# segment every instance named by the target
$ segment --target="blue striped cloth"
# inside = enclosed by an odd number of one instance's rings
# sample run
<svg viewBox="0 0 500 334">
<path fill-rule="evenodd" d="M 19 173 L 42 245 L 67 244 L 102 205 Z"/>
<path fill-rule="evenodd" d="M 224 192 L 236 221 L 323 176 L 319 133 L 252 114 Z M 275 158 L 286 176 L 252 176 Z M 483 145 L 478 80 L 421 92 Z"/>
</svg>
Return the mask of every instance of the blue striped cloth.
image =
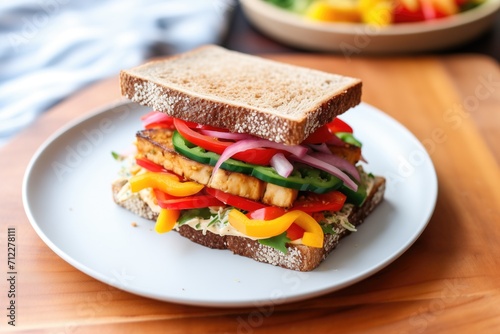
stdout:
<svg viewBox="0 0 500 334">
<path fill-rule="evenodd" d="M 4 144 L 11 136 L 34 120 L 40 113 L 84 86 L 99 79 L 117 74 L 120 69 L 137 65 L 149 57 L 182 52 L 203 44 L 220 42 L 228 27 L 229 16 L 235 4 L 235 0 L 84 0 L 77 1 L 62 0 L 18 0 L 0 2 L 0 145 Z"/>
</svg>

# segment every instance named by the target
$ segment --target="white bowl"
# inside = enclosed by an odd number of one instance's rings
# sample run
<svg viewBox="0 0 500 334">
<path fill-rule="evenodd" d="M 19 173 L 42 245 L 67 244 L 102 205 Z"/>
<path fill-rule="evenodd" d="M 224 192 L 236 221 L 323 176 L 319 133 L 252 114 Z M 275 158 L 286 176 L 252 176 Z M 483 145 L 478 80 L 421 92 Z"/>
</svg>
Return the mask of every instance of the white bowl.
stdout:
<svg viewBox="0 0 500 334">
<path fill-rule="evenodd" d="M 244 13 L 252 24 L 264 33 L 278 41 L 292 46 L 315 51 L 341 52 L 346 56 L 361 54 L 404 53 L 441 50 L 462 44 L 473 39 L 490 27 L 500 9 L 500 0 L 489 0 L 477 7 L 465 12 L 445 18 L 432 21 L 413 23 L 396 24 L 385 27 L 379 27 L 372 25 L 352 23 L 332 23 L 314 22 L 306 19 L 299 15 L 282 9 L 261 0 L 240 0 Z"/>
</svg>

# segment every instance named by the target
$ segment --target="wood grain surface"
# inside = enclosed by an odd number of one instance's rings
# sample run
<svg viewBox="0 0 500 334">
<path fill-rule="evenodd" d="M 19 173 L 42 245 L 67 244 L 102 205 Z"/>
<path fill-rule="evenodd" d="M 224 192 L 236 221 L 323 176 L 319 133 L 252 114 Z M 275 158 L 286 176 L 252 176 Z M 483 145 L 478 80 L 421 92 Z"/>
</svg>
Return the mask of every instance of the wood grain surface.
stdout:
<svg viewBox="0 0 500 334">
<path fill-rule="evenodd" d="M 439 182 L 439 193 L 434 215 L 425 231 L 411 248 L 392 264 L 366 280 L 334 293 L 291 304 L 254 308 L 204 308 L 154 301 L 115 289 L 88 276 L 73 268 L 49 249 L 34 231 L 25 215 L 21 198 L 21 188 L 24 171 L 31 157 L 40 144 L 57 129 L 69 121 L 120 98 L 116 77 L 89 87 L 56 106 L 0 150 L 2 176 L 0 202 L 0 267 L 4 275 L 0 282 L 0 330 L 57 333 L 143 333 L 160 330 L 170 333 L 210 332 L 215 333 L 274 333 L 286 330 L 290 333 L 318 332 L 409 333 L 492 333 L 500 328 L 500 179 L 500 71 L 496 62 L 483 56 L 463 55 L 436 57 L 349 59 L 324 55 L 271 55 L 273 59 L 352 76 L 363 78 L 363 100 L 383 110 L 410 129 L 426 147 L 435 165 Z M 8 325 L 8 298 L 6 232 L 8 227 L 16 227 L 16 269 L 18 273 L 16 291 L 16 328 Z"/>
</svg>

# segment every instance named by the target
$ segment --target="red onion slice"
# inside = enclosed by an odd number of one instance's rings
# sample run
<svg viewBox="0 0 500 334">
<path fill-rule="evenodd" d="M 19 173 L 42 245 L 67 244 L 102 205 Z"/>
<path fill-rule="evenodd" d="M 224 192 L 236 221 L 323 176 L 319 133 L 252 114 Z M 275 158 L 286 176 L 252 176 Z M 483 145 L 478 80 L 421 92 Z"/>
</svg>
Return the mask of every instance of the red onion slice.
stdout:
<svg viewBox="0 0 500 334">
<path fill-rule="evenodd" d="M 142 123 L 143 121 L 143 126 L 147 126 L 154 123 L 167 122 L 172 120 L 172 117 L 168 115 L 161 112 L 151 112 L 141 117 Z"/>
<path fill-rule="evenodd" d="M 208 130 L 203 129 L 199 132 L 207 136 L 218 138 L 220 139 L 237 140 L 249 139 L 254 138 L 252 135 L 239 133 L 223 132 L 222 131 Z"/>
<path fill-rule="evenodd" d="M 360 181 L 360 177 L 359 172 L 355 166 L 343 158 L 333 154 L 332 153 L 325 143 L 317 145 L 309 145 L 315 152 L 308 154 L 326 162 L 332 165 L 337 167 L 343 171 L 348 173 L 352 176 L 358 181 Z M 363 161 L 363 157 L 361 157 L 361 161 Z"/>
<path fill-rule="evenodd" d="M 293 166 L 286 158 L 283 153 L 277 153 L 272 157 L 270 161 L 270 165 L 274 168 L 279 175 L 286 178 L 293 172 Z"/>
<path fill-rule="evenodd" d="M 337 177 L 344 182 L 346 186 L 354 191 L 357 191 L 358 186 L 348 175 L 343 172 L 338 168 L 327 163 L 315 157 L 308 155 L 301 158 L 292 156 L 289 158 L 306 164 L 311 166 L 327 172 Z"/>
<path fill-rule="evenodd" d="M 360 180 L 360 176 L 359 172 L 355 166 L 346 160 L 340 157 L 330 153 L 330 154 L 323 153 L 317 152 L 309 154 L 311 156 L 327 163 L 349 174 L 353 177 L 359 182 Z"/>
<path fill-rule="evenodd" d="M 287 145 L 282 144 L 263 139 L 245 139 L 234 143 L 226 148 L 220 157 L 212 172 L 212 175 L 216 173 L 222 163 L 233 156 L 235 154 L 239 152 L 243 152 L 250 149 L 259 148 L 272 148 L 288 152 L 298 157 L 304 157 L 308 150 L 306 147 L 298 145 L 293 146 Z"/>
<path fill-rule="evenodd" d="M 331 152 L 326 143 L 321 143 L 323 144 L 309 144 L 308 146 L 315 151 L 321 152 L 324 153 L 331 154 Z"/>
</svg>

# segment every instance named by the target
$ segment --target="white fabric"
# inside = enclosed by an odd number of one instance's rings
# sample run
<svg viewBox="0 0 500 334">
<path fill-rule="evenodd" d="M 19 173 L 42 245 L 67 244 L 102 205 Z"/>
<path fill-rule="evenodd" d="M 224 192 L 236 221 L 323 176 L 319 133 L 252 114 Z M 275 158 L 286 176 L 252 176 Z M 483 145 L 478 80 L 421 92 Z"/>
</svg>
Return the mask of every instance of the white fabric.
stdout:
<svg viewBox="0 0 500 334">
<path fill-rule="evenodd" d="M 0 146 L 13 134 L 28 124 L 46 109 L 86 85 L 96 80 L 117 74 L 120 69 L 137 65 L 149 57 L 182 52 L 203 44 L 220 42 L 227 28 L 228 17 L 234 6 L 235 0 L 84 0 L 77 1 L 63 0 L 17 0 L 0 2 Z"/>
</svg>

